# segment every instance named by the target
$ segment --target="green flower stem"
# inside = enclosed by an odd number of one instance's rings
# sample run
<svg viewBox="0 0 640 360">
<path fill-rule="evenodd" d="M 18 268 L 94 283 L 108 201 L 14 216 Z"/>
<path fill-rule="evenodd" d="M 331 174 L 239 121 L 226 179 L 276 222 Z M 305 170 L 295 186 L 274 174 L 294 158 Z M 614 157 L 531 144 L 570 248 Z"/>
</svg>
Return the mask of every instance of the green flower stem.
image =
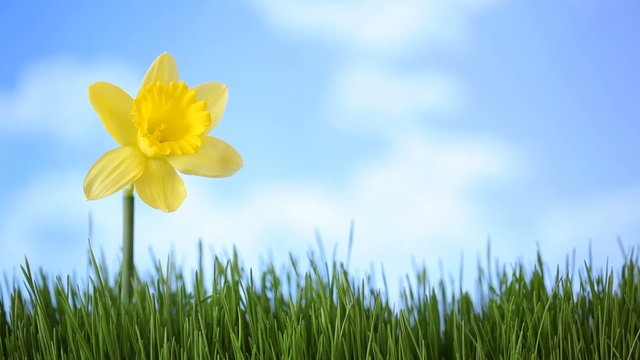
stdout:
<svg viewBox="0 0 640 360">
<path fill-rule="evenodd" d="M 123 259 L 121 271 L 121 278 L 123 297 L 126 301 L 130 300 L 132 296 L 133 279 L 135 270 L 134 265 L 133 242 L 134 244 L 134 206 L 133 185 L 131 185 L 125 189 L 123 199 Z"/>
</svg>

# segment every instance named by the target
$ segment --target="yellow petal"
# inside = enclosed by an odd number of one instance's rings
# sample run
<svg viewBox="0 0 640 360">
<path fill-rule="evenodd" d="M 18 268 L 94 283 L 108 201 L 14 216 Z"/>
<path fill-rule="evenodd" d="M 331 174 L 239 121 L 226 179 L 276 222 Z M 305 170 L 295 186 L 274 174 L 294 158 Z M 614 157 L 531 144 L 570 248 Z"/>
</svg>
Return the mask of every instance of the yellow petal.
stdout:
<svg viewBox="0 0 640 360">
<path fill-rule="evenodd" d="M 123 146 L 110 151 L 106 153 L 92 166 L 87 175 L 84 182 L 84 192 L 87 199 L 94 200 L 108 196 L 120 190 L 133 182 L 144 173 L 145 165 L 145 157 L 135 146 Z"/>
<path fill-rule="evenodd" d="M 138 178 L 134 185 L 139 196 L 147 205 L 166 212 L 172 212 L 179 208 L 186 196 L 186 190 L 183 181 L 171 165 L 165 159 L 159 158 L 147 158 L 146 167 L 143 175 Z"/>
<path fill-rule="evenodd" d="M 177 66 L 174 58 L 169 53 L 164 53 L 156 58 L 149 68 L 142 82 L 141 89 L 143 89 L 147 84 L 160 82 L 168 86 L 170 81 L 177 83 L 179 79 Z"/>
<path fill-rule="evenodd" d="M 224 112 L 228 97 L 228 89 L 226 85 L 215 82 L 210 82 L 194 86 L 192 89 L 196 91 L 196 100 L 201 101 L 201 100 L 206 102 L 206 110 L 210 112 L 211 116 L 211 125 L 206 129 L 205 134 L 208 134 L 219 122 Z"/>
<path fill-rule="evenodd" d="M 222 140 L 214 137 L 207 136 L 203 138 L 203 143 L 198 152 L 193 154 L 166 157 L 171 165 L 183 173 L 209 177 L 222 177 L 231 176 L 243 166 L 243 161 L 241 155 L 230 145 Z"/>
<path fill-rule="evenodd" d="M 93 107 L 98 114 L 105 128 L 120 145 L 128 145 L 135 144 L 136 140 L 137 130 L 132 120 L 133 99 L 124 91 L 115 85 L 105 82 L 96 82 L 89 87 L 89 98 Z"/>
</svg>

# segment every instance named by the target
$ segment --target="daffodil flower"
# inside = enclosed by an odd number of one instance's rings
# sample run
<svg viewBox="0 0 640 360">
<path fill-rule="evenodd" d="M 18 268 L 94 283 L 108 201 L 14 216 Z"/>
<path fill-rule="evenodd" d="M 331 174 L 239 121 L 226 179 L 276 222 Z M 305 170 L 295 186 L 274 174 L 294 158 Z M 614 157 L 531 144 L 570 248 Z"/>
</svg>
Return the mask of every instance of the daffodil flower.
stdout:
<svg viewBox="0 0 640 360">
<path fill-rule="evenodd" d="M 179 208 L 186 196 L 186 190 L 183 181 L 176 171 L 208 177 L 224 177 L 232 175 L 243 166 L 241 155 L 229 144 L 208 134 L 219 122 L 223 114 L 228 95 L 227 86 L 216 82 L 210 82 L 191 87 L 179 80 L 176 62 L 170 54 L 164 53 L 155 59 L 145 75 L 140 89 L 135 99 L 115 85 L 105 82 L 94 83 L 89 88 L 90 101 L 106 129 L 121 146 L 104 154 L 90 169 L 84 181 L 84 193 L 90 201 L 108 196 L 126 187 L 133 185 L 139 197 L 150 206 L 168 212 L 174 211 Z"/>
</svg>

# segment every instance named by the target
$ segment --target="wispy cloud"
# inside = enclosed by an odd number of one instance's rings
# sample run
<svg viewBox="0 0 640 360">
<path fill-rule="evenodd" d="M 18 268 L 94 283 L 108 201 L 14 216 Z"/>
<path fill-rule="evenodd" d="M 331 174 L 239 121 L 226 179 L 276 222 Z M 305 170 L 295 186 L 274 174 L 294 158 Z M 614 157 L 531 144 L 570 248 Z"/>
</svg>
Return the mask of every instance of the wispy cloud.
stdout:
<svg viewBox="0 0 640 360">
<path fill-rule="evenodd" d="M 11 210 L 4 213 L 0 220 L 0 256 L 4 270 L 11 268 L 15 269 L 23 263 L 25 256 L 36 269 L 41 266 L 52 272 L 70 273 L 74 271 L 85 271 L 87 262 L 89 226 L 87 203 L 81 191 L 83 173 L 66 168 L 54 173 L 41 173 L 31 179 L 20 188 L 15 189 L 5 199 L 6 208 Z M 98 245 L 97 249 L 104 248 L 109 249 L 109 242 Z M 103 235 L 113 234 L 115 229 Z"/>
<path fill-rule="evenodd" d="M 0 93 L 0 128 L 5 136 L 24 136 L 27 140 L 29 134 L 44 135 L 52 142 L 61 142 L 70 145 L 83 145 L 94 144 L 100 127 L 88 101 L 88 86 L 93 82 L 107 79 L 128 90 L 135 87 L 132 80 L 136 78 L 130 68 L 112 61 L 85 61 L 72 57 L 59 56 L 44 59 L 27 67 L 19 78 L 15 87 L 8 92 Z"/>
<path fill-rule="evenodd" d="M 435 117 L 440 118 L 455 114 L 463 104 L 462 86 L 451 76 L 438 71 L 419 71 L 393 70 L 390 66 L 373 65 L 365 63 L 353 63 L 338 71 L 334 76 L 328 92 L 327 117 L 333 120 L 336 127 L 363 133 L 394 135 L 415 130 Z"/>
<path fill-rule="evenodd" d="M 431 46 L 451 47 L 456 45 L 464 36 L 469 18 L 482 10 L 500 1 L 493 0 L 457 0 L 449 1 L 427 0 L 364 0 L 344 1 L 336 0 L 317 2 L 294 0 L 269 0 L 265 1 L 254 1 L 255 6 L 271 24 L 292 36 L 302 36 L 341 45 L 352 51 L 362 51 L 376 54 L 384 57 L 402 55 L 417 50 L 416 43 Z"/>
</svg>

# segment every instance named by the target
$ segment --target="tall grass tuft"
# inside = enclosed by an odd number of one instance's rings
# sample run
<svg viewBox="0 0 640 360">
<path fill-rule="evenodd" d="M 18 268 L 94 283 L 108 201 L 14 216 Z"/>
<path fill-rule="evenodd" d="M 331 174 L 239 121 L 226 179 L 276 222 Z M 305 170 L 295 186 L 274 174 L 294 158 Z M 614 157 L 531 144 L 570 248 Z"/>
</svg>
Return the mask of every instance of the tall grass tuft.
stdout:
<svg viewBox="0 0 640 360">
<path fill-rule="evenodd" d="M 91 256 L 92 276 L 82 287 L 69 277 L 50 277 L 43 271 L 34 272 L 27 261 L 23 268 L 24 286 L 12 285 L 0 299 L 0 356 L 10 359 L 640 359 L 640 269 L 637 256 L 631 253 L 620 270 L 606 269 L 596 272 L 586 264 L 576 277 L 567 269 L 549 273 L 541 257 L 531 270 L 521 264 L 499 267 L 492 275 L 480 267 L 475 297 L 461 289 L 454 290 L 441 280 L 432 285 L 423 267 L 401 291 L 399 303 L 393 302 L 369 280 L 353 277 L 342 262 L 320 262 L 311 255 L 303 268 L 292 256 L 289 264 L 279 271 L 271 263 L 259 272 L 244 268 L 235 251 L 230 258 L 213 257 L 213 273 L 203 277 L 202 264 L 189 282 L 172 261 L 163 267 L 159 262 L 151 279 L 135 282 L 132 301 L 123 301 L 120 295 L 122 284 Z"/>
</svg>

